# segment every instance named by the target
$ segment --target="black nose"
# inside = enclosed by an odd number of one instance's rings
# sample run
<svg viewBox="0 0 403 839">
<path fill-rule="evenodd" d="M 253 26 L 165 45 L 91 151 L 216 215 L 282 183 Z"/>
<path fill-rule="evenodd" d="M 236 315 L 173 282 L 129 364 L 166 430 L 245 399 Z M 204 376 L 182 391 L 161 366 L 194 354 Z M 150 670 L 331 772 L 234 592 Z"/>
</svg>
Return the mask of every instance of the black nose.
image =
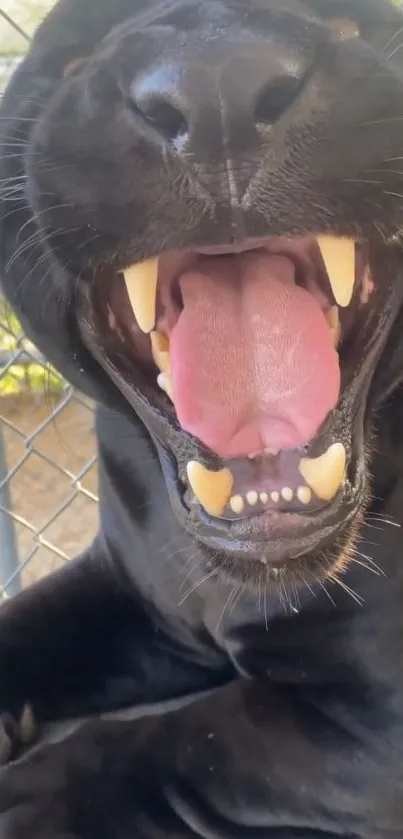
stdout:
<svg viewBox="0 0 403 839">
<path fill-rule="evenodd" d="M 197 154 L 198 158 L 215 156 L 224 150 L 227 154 L 255 147 L 260 135 L 280 120 L 299 98 L 309 74 L 311 59 L 309 54 L 292 46 L 256 37 L 248 33 L 237 32 L 237 37 L 228 36 L 205 41 L 190 48 L 165 51 L 163 60 L 155 62 L 151 67 L 133 80 L 130 90 L 130 99 L 133 108 L 160 136 L 180 150 L 184 148 Z"/>
</svg>

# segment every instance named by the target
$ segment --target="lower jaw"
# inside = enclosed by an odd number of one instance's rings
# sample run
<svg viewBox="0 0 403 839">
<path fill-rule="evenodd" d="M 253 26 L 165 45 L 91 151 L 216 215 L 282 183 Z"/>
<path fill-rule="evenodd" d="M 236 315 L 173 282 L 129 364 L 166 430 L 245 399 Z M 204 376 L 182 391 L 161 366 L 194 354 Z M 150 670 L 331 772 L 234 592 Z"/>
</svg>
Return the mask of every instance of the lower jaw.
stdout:
<svg viewBox="0 0 403 839">
<path fill-rule="evenodd" d="M 335 501 L 315 512 L 304 514 L 271 510 L 245 518 L 232 521 L 209 516 L 199 504 L 191 510 L 185 505 L 177 474 L 177 465 L 173 456 L 159 442 L 155 440 L 172 508 L 179 522 L 190 535 L 209 550 L 237 561 L 251 561 L 278 568 L 317 551 L 331 551 L 337 541 L 348 542 L 348 532 L 366 504 L 368 493 L 365 463 L 364 446 L 360 444 L 354 454 L 355 466 L 351 484 L 347 479 Z"/>
<path fill-rule="evenodd" d="M 180 525 L 200 546 L 210 566 L 230 581 L 242 584 L 254 591 L 264 573 L 267 585 L 277 585 L 279 574 L 289 576 L 295 584 L 317 582 L 342 569 L 347 561 L 348 549 L 367 501 L 367 489 L 364 442 L 364 411 L 360 411 L 357 420 L 354 457 L 350 446 L 350 477 L 332 503 L 313 513 L 300 514 L 277 512 L 267 512 L 234 521 L 209 516 L 200 506 L 189 509 L 184 502 L 184 488 L 179 478 L 180 470 L 178 453 L 189 446 L 189 438 L 178 451 L 183 432 L 173 432 L 169 424 L 151 414 L 147 401 L 106 355 L 94 332 L 89 326 L 91 320 L 84 316 L 80 320 L 82 336 L 86 345 L 145 425 L 154 441 L 163 472 L 172 510 Z M 366 378 L 365 395 L 370 385 L 370 378 Z M 89 302 L 84 299 L 84 311 Z M 365 406 L 365 398 L 360 403 Z"/>
</svg>

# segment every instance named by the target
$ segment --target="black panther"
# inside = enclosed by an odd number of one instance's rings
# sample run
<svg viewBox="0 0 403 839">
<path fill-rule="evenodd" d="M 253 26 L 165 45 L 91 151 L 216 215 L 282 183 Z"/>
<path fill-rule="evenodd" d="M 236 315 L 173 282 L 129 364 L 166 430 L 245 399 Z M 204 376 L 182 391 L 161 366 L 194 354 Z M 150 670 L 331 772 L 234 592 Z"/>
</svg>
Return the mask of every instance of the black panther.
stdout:
<svg viewBox="0 0 403 839">
<path fill-rule="evenodd" d="M 384 0 L 60 0 L 39 30 L 0 105 L 0 270 L 5 293 L 30 337 L 67 379 L 96 402 L 101 501 L 99 535 L 84 555 L 6 604 L 0 612 L 0 839 L 171 839 L 263 837 L 270 839 L 401 839 L 403 832 L 403 212 L 403 14 Z M 46 726 L 77 721 L 74 731 L 45 743 Z"/>
</svg>

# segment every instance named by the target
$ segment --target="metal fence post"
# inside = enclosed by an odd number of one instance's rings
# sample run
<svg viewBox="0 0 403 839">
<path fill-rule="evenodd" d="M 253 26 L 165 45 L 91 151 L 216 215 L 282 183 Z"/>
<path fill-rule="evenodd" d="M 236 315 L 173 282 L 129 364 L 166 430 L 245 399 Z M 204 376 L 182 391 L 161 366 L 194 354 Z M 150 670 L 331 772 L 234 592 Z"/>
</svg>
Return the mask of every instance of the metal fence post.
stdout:
<svg viewBox="0 0 403 839">
<path fill-rule="evenodd" d="M 6 590 L 8 595 L 12 596 L 18 593 L 21 588 L 21 581 L 19 569 L 19 561 L 17 544 L 14 521 L 6 511 L 11 509 L 11 505 L 9 487 L 6 479 L 7 475 L 7 470 L 4 435 L 3 430 L 0 423 L 0 589 Z"/>
</svg>

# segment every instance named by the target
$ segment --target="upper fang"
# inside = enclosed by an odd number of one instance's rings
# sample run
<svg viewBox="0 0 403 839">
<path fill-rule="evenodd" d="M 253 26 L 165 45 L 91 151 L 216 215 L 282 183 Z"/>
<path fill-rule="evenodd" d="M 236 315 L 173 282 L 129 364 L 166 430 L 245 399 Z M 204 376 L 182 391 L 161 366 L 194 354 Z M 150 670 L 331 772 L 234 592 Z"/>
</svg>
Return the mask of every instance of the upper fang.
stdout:
<svg viewBox="0 0 403 839">
<path fill-rule="evenodd" d="M 329 279 L 337 306 L 346 307 L 350 304 L 353 294 L 355 279 L 355 240 L 348 238 L 343 238 L 331 235 L 321 235 L 316 238 Z"/>
<path fill-rule="evenodd" d="M 156 305 L 158 274 L 158 258 L 153 258 L 133 265 L 124 271 L 124 277 L 128 295 L 135 317 L 140 328 L 144 333 L 148 334 L 154 329 L 156 318 Z"/>
</svg>

